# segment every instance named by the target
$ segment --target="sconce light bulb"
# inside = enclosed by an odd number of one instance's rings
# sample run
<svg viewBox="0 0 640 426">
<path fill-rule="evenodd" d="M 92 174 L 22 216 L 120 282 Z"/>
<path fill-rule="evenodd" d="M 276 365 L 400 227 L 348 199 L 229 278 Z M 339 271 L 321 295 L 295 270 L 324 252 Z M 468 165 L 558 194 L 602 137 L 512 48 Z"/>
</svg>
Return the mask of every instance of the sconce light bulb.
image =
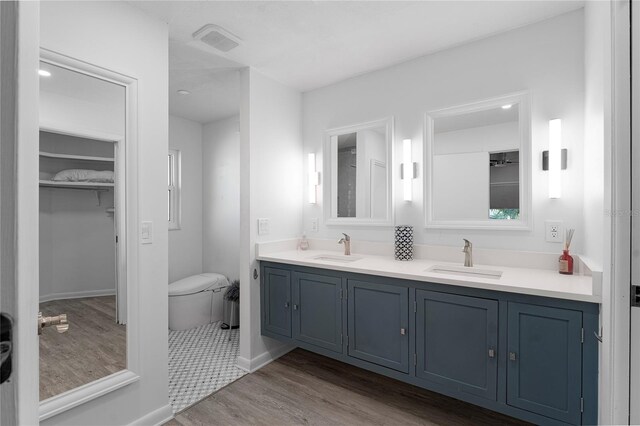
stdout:
<svg viewBox="0 0 640 426">
<path fill-rule="evenodd" d="M 412 201 L 412 185 L 413 173 L 412 150 L 412 139 L 403 139 L 403 195 L 405 201 Z"/>
<path fill-rule="evenodd" d="M 549 198 L 555 199 L 561 197 L 561 189 L 562 184 L 561 179 L 561 158 L 562 154 L 561 150 L 562 140 L 562 126 L 561 119 L 554 119 L 549 121 Z"/>
</svg>

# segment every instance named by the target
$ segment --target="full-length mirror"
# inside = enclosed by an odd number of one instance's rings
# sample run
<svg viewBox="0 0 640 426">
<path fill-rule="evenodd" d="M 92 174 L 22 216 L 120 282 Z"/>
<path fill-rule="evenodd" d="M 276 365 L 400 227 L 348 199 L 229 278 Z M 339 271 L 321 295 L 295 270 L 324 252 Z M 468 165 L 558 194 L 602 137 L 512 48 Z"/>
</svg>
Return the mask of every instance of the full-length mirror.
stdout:
<svg viewBox="0 0 640 426">
<path fill-rule="evenodd" d="M 529 182 L 529 113 L 526 94 L 517 94 L 432 112 L 427 115 L 427 186 L 427 227 L 467 228 L 526 229 L 528 225 L 530 199 Z"/>
<path fill-rule="evenodd" d="M 327 139 L 325 151 L 325 158 L 329 159 L 325 172 L 329 182 L 325 182 L 325 188 L 329 191 L 325 195 L 328 202 L 326 206 L 327 224 L 349 224 L 386 225 L 391 223 L 391 174 L 392 118 L 329 130 L 326 135 Z"/>
<path fill-rule="evenodd" d="M 39 295 L 41 315 L 38 320 L 40 368 L 40 400 L 48 399 L 125 369 L 126 365 L 126 287 L 124 269 L 126 264 L 117 239 L 123 238 L 124 174 L 125 90 L 123 86 L 46 62 L 40 62 L 40 88 L 39 223 Z"/>
</svg>

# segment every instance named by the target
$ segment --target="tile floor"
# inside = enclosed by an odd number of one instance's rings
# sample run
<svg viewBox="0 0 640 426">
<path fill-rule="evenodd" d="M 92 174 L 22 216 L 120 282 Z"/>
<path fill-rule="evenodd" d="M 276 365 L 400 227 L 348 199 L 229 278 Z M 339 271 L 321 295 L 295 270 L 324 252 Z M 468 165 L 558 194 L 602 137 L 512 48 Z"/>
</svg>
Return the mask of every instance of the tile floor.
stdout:
<svg viewBox="0 0 640 426">
<path fill-rule="evenodd" d="M 194 404 L 214 392 L 245 375 L 247 373 L 236 366 L 239 344 L 239 329 L 225 330 L 220 329 L 221 322 L 216 322 L 196 328 L 182 331 L 169 331 L 169 399 L 175 414 Z"/>
</svg>

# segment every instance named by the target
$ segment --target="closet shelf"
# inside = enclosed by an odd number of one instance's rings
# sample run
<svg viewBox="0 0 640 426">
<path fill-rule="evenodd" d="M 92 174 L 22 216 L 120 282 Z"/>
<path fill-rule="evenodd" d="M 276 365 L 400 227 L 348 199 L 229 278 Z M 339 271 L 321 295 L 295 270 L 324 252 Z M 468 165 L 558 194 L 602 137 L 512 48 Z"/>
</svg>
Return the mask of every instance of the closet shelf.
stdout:
<svg viewBox="0 0 640 426">
<path fill-rule="evenodd" d="M 87 189 L 92 190 L 113 188 L 115 183 L 93 182 L 74 182 L 60 181 L 40 180 L 38 184 L 42 187 L 60 188 L 81 189 Z"/>
<path fill-rule="evenodd" d="M 40 151 L 39 155 L 42 157 L 62 159 L 73 160 L 91 161 L 100 162 L 109 162 L 113 163 L 115 158 L 93 156 L 77 155 L 67 154 L 63 154 Z"/>
</svg>

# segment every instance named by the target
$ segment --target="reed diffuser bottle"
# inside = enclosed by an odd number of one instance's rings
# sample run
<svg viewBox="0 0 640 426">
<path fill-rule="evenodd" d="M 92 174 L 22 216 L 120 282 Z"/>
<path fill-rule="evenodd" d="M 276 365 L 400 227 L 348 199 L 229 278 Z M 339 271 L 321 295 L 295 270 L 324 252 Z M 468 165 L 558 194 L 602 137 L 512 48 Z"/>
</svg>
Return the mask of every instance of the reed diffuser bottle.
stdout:
<svg viewBox="0 0 640 426">
<path fill-rule="evenodd" d="M 569 250 L 572 238 L 574 234 L 575 229 L 568 229 L 566 232 L 563 253 L 559 258 L 559 274 L 573 275 L 574 263 L 573 257 L 569 254 Z"/>
</svg>

